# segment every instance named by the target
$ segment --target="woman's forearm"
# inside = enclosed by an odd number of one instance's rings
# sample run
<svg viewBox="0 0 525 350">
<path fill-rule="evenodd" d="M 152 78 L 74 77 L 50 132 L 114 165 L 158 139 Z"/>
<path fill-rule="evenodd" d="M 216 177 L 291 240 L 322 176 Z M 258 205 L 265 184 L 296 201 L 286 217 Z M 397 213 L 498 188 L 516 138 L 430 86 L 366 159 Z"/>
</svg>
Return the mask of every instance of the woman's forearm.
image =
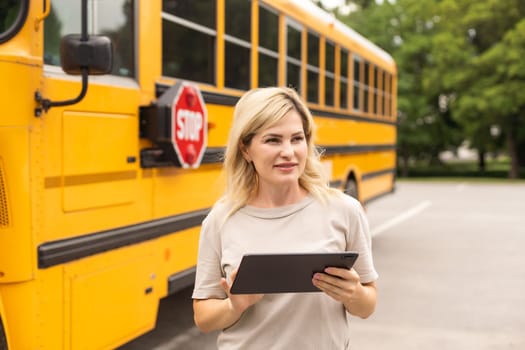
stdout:
<svg viewBox="0 0 525 350">
<path fill-rule="evenodd" d="M 234 324 L 239 319 L 243 312 L 236 311 L 232 306 L 229 298 L 225 299 L 209 299 L 195 300 L 193 301 L 194 315 L 194 319 L 195 323 L 200 330 L 205 333 L 226 328 Z"/>
</svg>

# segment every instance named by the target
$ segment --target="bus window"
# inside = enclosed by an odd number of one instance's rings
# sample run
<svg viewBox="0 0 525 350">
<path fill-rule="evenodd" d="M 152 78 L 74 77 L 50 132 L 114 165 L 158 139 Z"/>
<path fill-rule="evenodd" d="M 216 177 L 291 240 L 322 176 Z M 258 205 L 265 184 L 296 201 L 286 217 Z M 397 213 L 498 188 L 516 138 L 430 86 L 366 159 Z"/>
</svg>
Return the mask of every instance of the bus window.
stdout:
<svg viewBox="0 0 525 350">
<path fill-rule="evenodd" d="M 330 106 L 334 106 L 334 79 L 335 63 L 334 65 L 335 59 L 335 48 L 333 43 L 327 41 L 325 45 L 325 105 Z"/>
<path fill-rule="evenodd" d="M 201 1 L 181 0 L 164 0 L 163 4 L 162 23 L 162 74 L 169 77 L 173 77 L 211 84 L 215 84 L 215 64 L 216 20 L 216 8 L 214 0 Z"/>
<path fill-rule="evenodd" d="M 286 76 L 286 85 L 295 88 L 300 94 L 301 90 L 300 70 L 301 66 L 301 27 L 297 24 L 289 19 L 287 19 L 287 33 L 286 37 L 287 41 Z"/>
<path fill-rule="evenodd" d="M 22 26 L 24 21 L 27 14 L 27 0 L 23 1 L 17 0 L 4 0 L 0 2 L 0 43 L 4 42 L 8 40 L 17 33 Z"/>
<path fill-rule="evenodd" d="M 379 104 L 378 106 L 379 100 L 378 96 L 379 92 L 379 74 L 378 67 L 374 65 L 373 72 L 373 113 L 375 114 L 379 114 Z"/>
<path fill-rule="evenodd" d="M 245 90 L 249 89 L 250 85 L 250 76 L 251 24 L 251 5 L 249 1 L 243 0 L 227 0 L 225 3 L 225 80 L 225 86 L 227 87 Z"/>
<path fill-rule="evenodd" d="M 89 18 L 88 31 L 91 34 L 108 36 L 112 40 L 114 51 L 112 74 L 120 76 L 135 77 L 134 30 L 134 0 L 99 0 L 97 1 L 89 1 L 88 6 Z M 44 31 L 44 62 L 49 65 L 60 66 L 60 55 L 59 50 L 60 40 L 65 34 L 80 33 L 80 2 L 65 0 L 52 0 L 50 16 L 46 19 Z"/>
<path fill-rule="evenodd" d="M 259 86 L 272 86 L 277 85 L 278 73 L 278 17 L 279 16 L 260 4 L 259 11 L 259 52 L 258 56 L 259 66 L 258 74 Z"/>
<path fill-rule="evenodd" d="M 308 32 L 307 43 L 307 51 L 308 55 L 307 60 L 307 102 L 319 103 L 319 36 L 311 32 Z"/>
<path fill-rule="evenodd" d="M 353 69 L 353 106 L 354 110 L 360 110 L 360 101 L 359 97 L 360 93 L 360 85 L 361 87 L 360 78 L 361 74 L 360 73 L 360 59 L 358 56 L 354 56 Z"/>
<path fill-rule="evenodd" d="M 368 102 L 369 96 L 369 73 L 370 65 L 368 61 L 364 61 L 364 66 L 363 93 L 363 110 L 365 113 L 369 112 L 369 100 Z"/>
<path fill-rule="evenodd" d="M 390 74 L 386 74 L 385 79 L 385 109 L 385 116 L 393 118 L 392 117 L 394 116 L 392 112 L 392 98 L 393 94 L 392 85 L 392 75 Z"/>
<path fill-rule="evenodd" d="M 382 74 L 382 105 L 381 114 L 384 116 L 386 116 L 386 107 L 385 109 L 386 103 L 386 83 L 387 85 L 386 79 L 386 75 L 387 75 L 386 71 L 383 71 Z"/>
<path fill-rule="evenodd" d="M 344 109 L 348 109 L 348 95 L 347 97 L 348 91 L 348 53 L 345 49 L 341 49 L 340 70 L 340 87 L 339 104 L 340 108 Z"/>
</svg>

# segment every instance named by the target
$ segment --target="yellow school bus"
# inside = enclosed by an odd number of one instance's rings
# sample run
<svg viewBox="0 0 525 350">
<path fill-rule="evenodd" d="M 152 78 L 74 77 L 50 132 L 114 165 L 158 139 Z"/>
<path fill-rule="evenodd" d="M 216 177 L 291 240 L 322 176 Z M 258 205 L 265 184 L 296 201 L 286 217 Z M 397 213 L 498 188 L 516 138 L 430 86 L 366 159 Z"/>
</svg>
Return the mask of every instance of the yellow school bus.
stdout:
<svg viewBox="0 0 525 350">
<path fill-rule="evenodd" d="M 0 0 L 0 265 L 0 349 L 112 349 L 154 328 L 159 300 L 193 283 L 200 223 L 222 191 L 221 158 L 231 121 L 233 106 L 244 91 L 252 87 L 275 85 L 294 87 L 306 99 L 318 125 L 317 144 L 324 149 L 324 162 L 332 177 L 332 186 L 341 188 L 365 203 L 394 189 L 395 176 L 396 112 L 396 65 L 387 53 L 306 0 Z"/>
</svg>

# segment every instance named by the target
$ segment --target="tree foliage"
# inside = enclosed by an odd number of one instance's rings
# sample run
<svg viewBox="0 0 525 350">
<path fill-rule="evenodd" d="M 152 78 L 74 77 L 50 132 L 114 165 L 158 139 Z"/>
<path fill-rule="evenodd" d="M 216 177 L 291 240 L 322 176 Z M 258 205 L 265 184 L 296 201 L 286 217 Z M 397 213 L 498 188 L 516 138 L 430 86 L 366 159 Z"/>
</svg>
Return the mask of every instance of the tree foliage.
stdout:
<svg viewBox="0 0 525 350">
<path fill-rule="evenodd" d="M 457 147 L 465 140 L 478 150 L 482 171 L 486 153 L 504 150 L 513 159 L 509 177 L 518 177 L 518 163 L 525 163 L 525 62 L 525 2 L 520 0 L 398 0 L 394 1 L 364 1 L 359 3 L 358 10 L 340 19 L 384 49 L 394 57 L 398 67 L 398 104 L 399 126 L 398 151 L 401 159 L 418 158 L 436 162 L 439 152 Z"/>
</svg>

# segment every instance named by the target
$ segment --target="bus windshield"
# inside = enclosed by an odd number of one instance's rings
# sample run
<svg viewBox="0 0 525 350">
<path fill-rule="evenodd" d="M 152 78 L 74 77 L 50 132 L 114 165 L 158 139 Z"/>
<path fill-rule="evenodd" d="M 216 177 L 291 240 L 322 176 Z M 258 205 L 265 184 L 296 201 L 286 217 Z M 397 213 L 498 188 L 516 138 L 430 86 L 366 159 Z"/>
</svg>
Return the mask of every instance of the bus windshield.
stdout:
<svg viewBox="0 0 525 350">
<path fill-rule="evenodd" d="M 134 46 L 134 30 L 133 26 L 134 10 L 134 0 L 101 0 L 99 1 L 88 1 L 88 30 L 89 34 L 108 36 L 112 41 L 114 48 L 114 57 L 112 74 L 127 77 L 135 77 Z M 44 62 L 49 65 L 60 66 L 60 40 L 65 34 L 80 33 L 80 2 L 76 1 L 72 2 L 68 0 L 54 0 L 51 4 L 51 12 L 46 21 L 44 37 Z"/>
<path fill-rule="evenodd" d="M 21 27 L 21 23 L 23 19 L 22 16 L 23 11 L 26 7 L 26 1 L 14 0 L 2 0 L 0 3 L 0 43 L 6 41 L 15 34 L 17 30 Z"/>
</svg>

